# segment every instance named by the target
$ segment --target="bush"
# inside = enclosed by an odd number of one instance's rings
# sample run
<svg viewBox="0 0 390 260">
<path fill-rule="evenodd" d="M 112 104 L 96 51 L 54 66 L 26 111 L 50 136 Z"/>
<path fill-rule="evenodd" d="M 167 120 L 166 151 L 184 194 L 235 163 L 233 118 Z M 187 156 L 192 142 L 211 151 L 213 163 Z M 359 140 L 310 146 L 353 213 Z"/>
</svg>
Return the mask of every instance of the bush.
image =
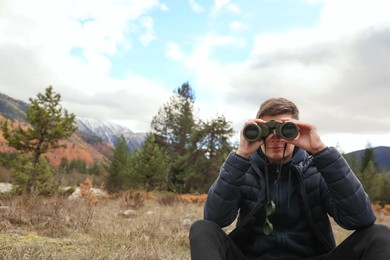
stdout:
<svg viewBox="0 0 390 260">
<path fill-rule="evenodd" d="M 162 192 L 158 194 L 157 200 L 160 205 L 169 206 L 176 204 L 178 201 L 179 203 L 179 199 L 177 195 L 177 194 L 170 192 Z"/>
<path fill-rule="evenodd" d="M 24 155 L 20 154 L 13 160 L 11 164 L 12 180 L 13 188 L 12 192 L 18 194 L 28 193 L 31 191 L 37 192 L 39 194 L 43 195 L 47 195 L 54 194 L 57 190 L 57 185 L 56 183 L 50 167 L 46 158 L 41 158 L 37 170 L 37 175 L 34 181 L 34 183 L 30 183 L 31 176 L 34 170 L 32 160 L 29 155 Z"/>
</svg>

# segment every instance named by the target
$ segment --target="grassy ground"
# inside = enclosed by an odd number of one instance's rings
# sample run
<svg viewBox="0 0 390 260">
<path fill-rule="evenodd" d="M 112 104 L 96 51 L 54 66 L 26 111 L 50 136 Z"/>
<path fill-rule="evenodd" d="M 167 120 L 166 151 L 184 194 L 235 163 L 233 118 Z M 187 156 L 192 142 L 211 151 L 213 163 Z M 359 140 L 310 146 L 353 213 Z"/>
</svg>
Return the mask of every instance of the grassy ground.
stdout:
<svg viewBox="0 0 390 260">
<path fill-rule="evenodd" d="M 61 197 L 53 198 L 45 198 L 34 196 L 26 197 L 4 198 L 0 199 L 0 206 L 9 206 L 8 210 L 0 211 L 0 259 L 143 259 L 190 259 L 188 233 L 190 224 L 197 219 L 201 219 L 203 209 L 202 200 L 197 200 L 192 197 L 181 199 L 169 194 L 163 194 L 153 195 L 144 193 L 137 197 L 132 193 L 124 193 L 115 197 L 103 198 L 86 197 L 75 200 L 70 200 Z M 349 233 L 335 226 L 335 234 L 338 242 L 342 241 Z M 130 208 L 135 209 L 137 215 L 129 218 L 123 217 L 120 213 Z M 381 213 L 378 222 L 389 224 L 390 218 Z"/>
</svg>

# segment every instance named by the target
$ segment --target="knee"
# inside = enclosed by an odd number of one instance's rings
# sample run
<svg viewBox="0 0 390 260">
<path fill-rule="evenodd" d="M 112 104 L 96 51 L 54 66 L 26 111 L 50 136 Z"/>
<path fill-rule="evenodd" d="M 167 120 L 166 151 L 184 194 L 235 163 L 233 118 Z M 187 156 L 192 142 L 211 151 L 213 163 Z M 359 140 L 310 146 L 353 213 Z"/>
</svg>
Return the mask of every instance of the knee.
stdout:
<svg viewBox="0 0 390 260">
<path fill-rule="evenodd" d="M 380 224 L 375 224 L 371 227 L 373 228 L 373 233 L 389 236 L 390 238 L 390 227 L 386 225 Z"/>
<path fill-rule="evenodd" d="M 211 221 L 207 220 L 197 220 L 191 225 L 189 233 L 190 239 L 194 239 L 208 235 L 217 233 L 222 231 L 222 229 L 215 223 Z"/>
<path fill-rule="evenodd" d="M 390 227 L 382 224 L 375 224 L 366 229 L 367 235 L 368 236 L 373 239 L 376 239 L 389 241 L 390 239 Z"/>
</svg>

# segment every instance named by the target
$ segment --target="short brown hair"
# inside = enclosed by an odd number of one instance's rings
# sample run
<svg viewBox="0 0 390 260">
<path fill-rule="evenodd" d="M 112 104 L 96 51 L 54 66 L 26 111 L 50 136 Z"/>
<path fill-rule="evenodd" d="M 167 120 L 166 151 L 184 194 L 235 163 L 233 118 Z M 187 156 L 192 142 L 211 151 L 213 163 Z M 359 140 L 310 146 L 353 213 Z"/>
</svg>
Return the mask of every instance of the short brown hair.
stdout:
<svg viewBox="0 0 390 260">
<path fill-rule="evenodd" d="M 290 114 L 292 118 L 297 119 L 299 119 L 299 111 L 296 105 L 291 101 L 287 99 L 283 98 L 270 98 L 262 103 L 257 113 L 256 118 L 260 118 L 264 116 L 284 114 Z"/>
</svg>

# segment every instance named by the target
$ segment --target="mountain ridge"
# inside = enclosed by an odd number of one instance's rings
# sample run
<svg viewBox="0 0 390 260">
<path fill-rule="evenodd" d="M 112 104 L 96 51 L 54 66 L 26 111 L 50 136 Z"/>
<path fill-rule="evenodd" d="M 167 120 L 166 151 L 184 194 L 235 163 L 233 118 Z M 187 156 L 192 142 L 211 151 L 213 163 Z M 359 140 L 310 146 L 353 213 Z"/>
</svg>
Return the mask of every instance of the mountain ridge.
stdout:
<svg viewBox="0 0 390 260">
<path fill-rule="evenodd" d="M 78 129 L 74 135 L 66 140 L 68 147 L 79 147 L 84 153 L 77 155 L 82 159 L 91 162 L 91 158 L 95 156 L 100 159 L 108 158 L 112 157 L 114 148 L 118 139 L 123 135 L 126 141 L 129 151 L 133 151 L 140 148 L 143 144 L 146 134 L 147 133 L 135 133 L 125 126 L 109 122 L 105 122 L 93 119 L 81 118 L 76 116 L 76 122 Z M 28 104 L 22 101 L 15 99 L 4 94 L 0 93 L 0 121 L 6 120 L 10 120 L 12 125 L 16 126 L 20 124 L 24 124 L 28 125 L 25 115 Z M 9 150 L 6 146 L 5 141 L 0 130 L 1 135 L 0 142 L 0 152 L 5 152 Z M 61 154 L 65 155 L 63 151 L 58 150 L 54 152 L 58 155 L 48 155 L 52 160 L 54 164 L 57 164 L 56 158 Z M 69 159 L 75 159 L 77 152 L 67 148 L 71 154 L 66 156 Z"/>
<path fill-rule="evenodd" d="M 125 138 L 129 151 L 133 151 L 141 147 L 145 139 L 146 133 L 136 133 L 132 131 L 128 128 L 124 126 L 110 122 L 102 122 L 104 121 L 89 118 L 85 118 L 77 117 L 76 122 L 79 128 L 78 131 L 82 134 L 90 134 L 95 135 L 101 138 L 115 147 L 118 140 L 122 135 Z"/>
<path fill-rule="evenodd" d="M 123 135 L 126 141 L 129 151 L 133 151 L 142 147 L 144 141 L 147 133 L 135 133 L 127 127 L 114 123 L 88 118 L 81 118 L 76 116 L 76 122 L 78 126 L 77 138 L 73 139 L 76 142 L 84 142 L 97 151 L 90 151 L 91 155 L 97 153 L 101 154 L 103 158 L 111 158 L 118 139 Z M 0 113 L 5 118 L 12 121 L 18 121 L 26 123 L 25 114 L 28 104 L 22 101 L 15 99 L 4 94 L 0 93 Z M 380 171 L 390 171 L 390 147 L 382 146 L 372 148 L 374 152 L 375 160 Z M 355 156 L 356 159 L 361 160 L 365 149 L 355 151 L 344 154 L 346 157 L 351 156 Z M 4 150 L 4 139 L 1 134 L 0 139 L 0 152 Z M 84 147 L 85 145 L 80 144 L 79 147 Z"/>
<path fill-rule="evenodd" d="M 390 172 L 390 147 L 384 146 L 380 146 L 371 148 L 373 150 L 373 154 L 376 165 L 377 164 L 379 172 Z M 362 159 L 365 151 L 365 149 L 355 151 L 345 154 L 345 157 L 355 157 L 359 162 Z"/>
</svg>

